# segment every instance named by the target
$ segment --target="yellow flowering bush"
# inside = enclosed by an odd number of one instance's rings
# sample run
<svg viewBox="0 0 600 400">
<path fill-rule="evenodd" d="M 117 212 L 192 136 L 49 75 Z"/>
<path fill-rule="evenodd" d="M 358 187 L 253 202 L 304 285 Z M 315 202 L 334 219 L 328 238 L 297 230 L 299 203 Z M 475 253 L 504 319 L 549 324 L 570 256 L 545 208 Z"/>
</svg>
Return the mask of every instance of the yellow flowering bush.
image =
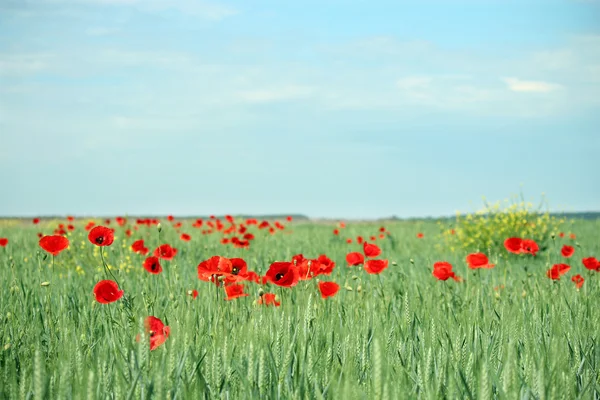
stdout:
<svg viewBox="0 0 600 400">
<path fill-rule="evenodd" d="M 453 249 L 462 249 L 470 251 L 481 251 L 501 249 L 506 238 L 515 237 L 533 239 L 543 248 L 546 241 L 556 234 L 564 220 L 550 215 L 548 211 L 542 211 L 540 206 L 536 208 L 529 202 L 511 200 L 505 200 L 504 206 L 500 201 L 490 205 L 484 199 L 484 208 L 474 213 L 463 215 L 457 213 L 454 227 L 444 227 L 442 233 L 447 244 Z"/>
</svg>

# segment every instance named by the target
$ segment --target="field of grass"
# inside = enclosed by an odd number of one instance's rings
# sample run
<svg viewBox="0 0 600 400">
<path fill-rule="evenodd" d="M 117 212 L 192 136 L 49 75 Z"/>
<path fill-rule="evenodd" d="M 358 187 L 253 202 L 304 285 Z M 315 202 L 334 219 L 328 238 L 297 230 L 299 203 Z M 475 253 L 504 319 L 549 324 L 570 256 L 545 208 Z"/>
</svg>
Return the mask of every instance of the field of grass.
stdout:
<svg viewBox="0 0 600 400">
<path fill-rule="evenodd" d="M 468 252 L 447 246 L 436 222 L 349 223 L 336 237 L 333 225 L 292 222 L 273 234 L 253 228 L 255 238 L 247 250 L 221 244 L 221 233 L 203 235 L 186 220 L 178 231 L 164 219 L 160 235 L 156 226 L 108 225 L 116 229 L 114 244 L 103 248 L 103 255 L 125 294 L 116 303 L 99 304 L 92 293 L 97 281 L 113 278 L 104 271 L 100 248 L 89 242 L 84 226 L 88 221 L 74 221 L 75 229 L 67 233 L 71 246 L 54 258 L 39 247 L 37 232 L 51 233 L 61 221 L 25 222 L 0 221 L 0 238 L 10 239 L 6 247 L 0 247 L 0 398 L 151 399 L 217 398 L 386 399 L 424 398 L 511 399 L 600 399 L 600 273 L 584 269 L 582 257 L 600 257 L 600 221 L 569 221 L 562 227 L 568 235 L 552 239 L 536 256 L 512 254 L 503 249 L 482 249 L 496 266 L 492 269 L 469 270 L 464 260 Z M 331 275 L 301 281 L 292 289 L 246 282 L 246 296 L 226 302 L 223 288 L 198 279 L 197 264 L 215 255 L 244 258 L 250 269 L 263 276 L 273 261 L 288 261 L 299 252 L 312 259 L 324 253 L 337 264 Z M 347 267 L 346 254 L 363 248 L 354 242 L 358 235 L 368 238 L 373 234 L 390 266 L 378 275 L 367 274 L 361 266 Z M 146 257 L 132 252 L 130 245 L 142 238 L 150 251 L 165 242 L 179 250 L 173 261 L 161 261 L 163 272 L 154 276 L 141 267 Z M 147 316 L 155 316 L 171 328 L 163 345 L 151 351 L 143 323 Z M 439 281 L 431 274 L 436 261 L 449 261 L 463 281 Z M 338 282 L 342 289 L 332 298 L 322 299 L 316 280 Z M 556 263 L 568 263 L 572 269 L 559 280 L 550 280 L 545 272 Z M 259 290 L 277 294 L 281 307 L 258 305 Z M 575 246 L 575 254 L 567 259 L 560 254 L 563 243 Z M 586 281 L 578 291 L 570 277 L 580 273 Z M 191 234 L 190 242 L 179 240 L 182 232 Z M 381 224 L 389 233 L 379 240 Z M 125 236 L 125 229 L 133 229 L 131 237 Z M 197 289 L 197 299 L 187 293 Z"/>
</svg>

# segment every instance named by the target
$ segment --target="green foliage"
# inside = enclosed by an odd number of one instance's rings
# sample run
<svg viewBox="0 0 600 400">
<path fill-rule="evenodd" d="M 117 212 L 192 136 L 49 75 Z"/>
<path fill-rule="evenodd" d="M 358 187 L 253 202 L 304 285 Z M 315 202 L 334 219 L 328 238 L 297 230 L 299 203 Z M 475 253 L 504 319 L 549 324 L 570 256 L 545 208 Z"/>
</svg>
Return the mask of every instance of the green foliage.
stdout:
<svg viewBox="0 0 600 400">
<path fill-rule="evenodd" d="M 492 250 L 489 256 L 499 264 L 493 269 L 465 274 L 462 268 L 465 251 L 436 250 L 436 222 L 385 223 L 395 241 L 378 241 L 391 266 L 379 277 L 367 275 L 360 267 L 347 268 L 344 255 L 359 248 L 331 235 L 331 226 L 301 223 L 286 228 L 292 234 L 260 235 L 248 251 L 220 245 L 218 237 L 201 235 L 185 224 L 183 228 L 194 236 L 192 242 L 180 242 L 176 231 L 165 224 L 159 240 L 156 228 L 142 228 L 129 239 L 118 228 L 116 242 L 104 253 L 127 296 L 108 306 L 94 302 L 92 286 L 105 276 L 96 248 L 88 243 L 81 225 L 70 234 L 71 248 L 56 257 L 54 268 L 37 246 L 36 230 L 28 226 L 0 226 L 0 237 L 10 237 L 9 246 L 0 249 L 0 279 L 4 293 L 0 298 L 0 398 L 100 398 L 104 399 L 247 398 L 351 399 L 448 398 L 541 398 L 590 399 L 599 397 L 600 321 L 596 316 L 600 274 L 585 271 L 578 260 L 583 256 L 600 255 L 599 221 L 575 222 L 572 227 L 579 241 L 571 272 L 583 274 L 587 280 L 579 292 L 567 276 L 553 282 L 544 276 L 549 264 L 565 261 L 560 255 L 561 238 L 549 246 L 548 257 L 525 258 Z M 299 251 L 312 258 L 324 252 L 338 264 L 331 278 L 343 287 L 334 298 L 322 300 L 315 281 L 302 281 L 294 290 L 268 289 L 277 293 L 282 304 L 279 308 L 255 305 L 259 286 L 247 285 L 248 297 L 226 302 L 212 284 L 197 280 L 196 265 L 214 254 L 247 259 L 250 268 L 263 273 L 271 261 L 288 259 Z M 142 236 L 150 249 L 165 241 L 180 249 L 173 262 L 163 262 L 164 273 L 152 276 L 141 268 L 143 257 L 131 253 L 129 244 Z M 155 315 L 171 327 L 171 334 L 165 344 L 150 353 L 146 336 L 136 337 L 143 329 L 141 322 L 147 315 Z M 437 281 L 430 275 L 433 261 L 446 260 L 453 263 L 467 282 Z M 343 234 L 368 236 L 381 225 L 351 223 Z M 200 291 L 197 300 L 186 294 L 191 288 Z M 424 239 L 416 239 L 417 231 L 425 233 Z"/>
<path fill-rule="evenodd" d="M 535 240 L 542 249 L 547 246 L 553 235 L 557 235 L 559 228 L 565 221 L 552 215 L 542 209 L 543 202 L 537 207 L 520 199 L 514 198 L 503 203 L 497 202 L 491 205 L 485 201 L 483 209 L 463 216 L 458 212 L 454 226 L 450 228 L 443 228 L 444 245 L 452 249 L 457 249 L 469 251 L 487 251 L 491 249 L 498 251 L 502 250 L 505 239 L 512 237 L 526 238 Z"/>
</svg>

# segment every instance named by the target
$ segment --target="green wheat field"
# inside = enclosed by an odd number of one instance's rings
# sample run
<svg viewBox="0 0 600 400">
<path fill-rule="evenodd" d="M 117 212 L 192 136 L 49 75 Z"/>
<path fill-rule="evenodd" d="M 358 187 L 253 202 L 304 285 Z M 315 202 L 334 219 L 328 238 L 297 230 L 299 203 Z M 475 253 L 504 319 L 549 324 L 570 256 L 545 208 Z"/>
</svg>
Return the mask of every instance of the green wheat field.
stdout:
<svg viewBox="0 0 600 400">
<path fill-rule="evenodd" d="M 0 220 L 0 238 L 8 238 L 8 244 L 0 249 L 0 398 L 15 399 L 400 399 L 600 399 L 600 273 L 583 267 L 582 258 L 600 256 L 600 220 L 564 220 L 537 235 L 540 250 L 536 256 L 509 253 L 500 242 L 492 241 L 483 249 L 477 232 L 470 238 L 448 238 L 452 228 L 467 235 L 454 221 L 409 221 L 347 222 L 341 229 L 339 222 L 284 221 L 284 229 L 266 230 L 248 227 L 255 237 L 246 249 L 222 243 L 223 232 L 208 233 L 192 226 L 194 220 L 162 221 L 160 225 L 138 225 L 130 218 L 122 227 L 111 221 L 115 237 L 113 245 L 101 248 L 88 241 L 87 218 L 72 221 L 47 219 L 35 226 L 31 221 Z M 246 296 L 226 301 L 224 288 L 198 278 L 198 264 L 212 257 L 243 258 L 250 269 L 262 277 L 274 261 L 290 261 L 296 253 L 314 259 L 323 254 L 336 263 L 333 273 L 299 281 L 293 288 L 244 281 Z M 389 266 L 379 274 L 368 274 L 361 265 L 349 267 L 345 255 L 363 250 L 356 237 L 374 238 Z M 161 260 L 162 274 L 149 274 L 142 266 L 146 256 L 132 252 L 131 244 L 142 238 L 150 252 L 166 242 L 179 250 L 172 261 Z M 50 236 L 60 223 L 73 225 L 66 233 L 70 246 L 54 258 L 40 247 L 38 233 Z M 93 295 L 96 283 L 114 276 L 125 295 L 110 304 L 100 304 Z M 150 315 L 160 319 L 171 331 L 164 342 L 151 352 L 145 319 Z M 484 251 L 495 268 L 470 270 L 464 259 L 472 251 Z M 448 261 L 462 281 L 436 279 L 432 274 L 434 262 Z M 322 298 L 317 281 L 336 281 L 341 287 L 333 297 Z M 546 273 L 553 265 L 565 263 L 572 269 L 560 279 L 550 279 Z M 274 293 L 281 306 L 258 304 L 261 294 Z M 576 250 L 569 259 L 560 254 L 564 244 Z M 585 281 L 579 290 L 571 278 L 578 273 Z M 180 234 L 189 233 L 191 241 L 182 241 Z M 495 235 L 488 227 L 482 235 Z"/>
</svg>

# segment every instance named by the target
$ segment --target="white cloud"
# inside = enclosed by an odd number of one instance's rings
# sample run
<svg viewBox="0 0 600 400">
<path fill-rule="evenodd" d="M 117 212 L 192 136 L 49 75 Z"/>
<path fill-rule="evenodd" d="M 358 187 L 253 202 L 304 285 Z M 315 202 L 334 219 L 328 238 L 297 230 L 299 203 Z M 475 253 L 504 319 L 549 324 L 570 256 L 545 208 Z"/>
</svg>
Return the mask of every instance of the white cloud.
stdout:
<svg viewBox="0 0 600 400">
<path fill-rule="evenodd" d="M 405 90 L 424 89 L 429 88 L 429 87 L 433 80 L 433 78 L 428 76 L 410 76 L 399 79 L 396 83 L 399 88 Z"/>
<path fill-rule="evenodd" d="M 53 57 L 51 54 L 45 53 L 26 53 L 16 54 L 6 53 L 4 54 L 0 53 L 0 76 L 6 75 L 15 76 L 21 76 L 36 73 L 47 68 L 52 61 Z"/>
<path fill-rule="evenodd" d="M 117 28 L 97 27 L 92 27 L 85 30 L 85 34 L 89 36 L 106 36 L 115 34 L 121 31 L 121 30 Z"/>
<path fill-rule="evenodd" d="M 527 81 L 516 78 L 503 78 L 503 80 L 507 85 L 510 90 L 516 92 L 533 92 L 546 93 L 554 91 L 562 88 L 562 86 L 557 84 L 541 81 Z"/>
<path fill-rule="evenodd" d="M 237 97 L 244 102 L 253 103 L 262 103 L 282 101 L 290 100 L 303 99 L 309 97 L 315 93 L 314 88 L 309 86 L 296 86 L 292 85 L 290 86 L 286 86 L 274 88 L 240 91 L 237 93 Z"/>
<path fill-rule="evenodd" d="M 36 6 L 40 6 L 46 9 L 55 12 L 74 12 L 74 6 L 118 7 L 132 7 L 145 12 L 158 13 L 170 10 L 176 10 L 184 14 L 204 19 L 218 21 L 228 17 L 239 13 L 239 10 L 227 5 L 199 0 L 24 0 L 20 2 L 11 0 L 8 4 L 4 4 L 0 0 L 0 9 L 4 8 L 12 11 L 16 11 L 20 10 L 27 13 L 31 13 L 36 11 Z"/>
</svg>

